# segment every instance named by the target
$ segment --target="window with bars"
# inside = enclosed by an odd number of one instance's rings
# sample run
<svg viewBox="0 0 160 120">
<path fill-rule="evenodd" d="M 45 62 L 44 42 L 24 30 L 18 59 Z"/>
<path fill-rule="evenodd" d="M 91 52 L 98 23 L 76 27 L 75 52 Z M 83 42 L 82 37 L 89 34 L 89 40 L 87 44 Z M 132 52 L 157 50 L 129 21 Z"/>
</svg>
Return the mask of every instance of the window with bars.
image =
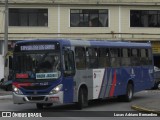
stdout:
<svg viewBox="0 0 160 120">
<path fill-rule="evenodd" d="M 9 26 L 48 26 L 48 9 L 40 9 L 24 8 L 10 8 L 9 11 Z"/>
<path fill-rule="evenodd" d="M 160 27 L 160 10 L 130 10 L 130 27 Z"/>
<path fill-rule="evenodd" d="M 71 9 L 70 12 L 70 27 L 108 27 L 108 10 L 106 9 Z"/>
</svg>

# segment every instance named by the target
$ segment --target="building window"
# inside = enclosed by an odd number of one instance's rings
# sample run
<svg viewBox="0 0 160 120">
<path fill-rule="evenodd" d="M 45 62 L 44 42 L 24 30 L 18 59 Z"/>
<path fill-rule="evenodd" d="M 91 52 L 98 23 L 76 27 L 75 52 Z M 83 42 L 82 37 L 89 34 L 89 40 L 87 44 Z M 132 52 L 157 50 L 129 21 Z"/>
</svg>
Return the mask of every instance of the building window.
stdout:
<svg viewBox="0 0 160 120">
<path fill-rule="evenodd" d="M 26 9 L 20 8 L 16 9 L 14 8 L 10 8 L 9 11 L 9 26 L 48 26 L 48 9 L 29 9 L 31 8 Z"/>
<path fill-rule="evenodd" d="M 70 12 L 70 27 L 108 27 L 108 10 L 106 9 L 71 9 Z"/>
<path fill-rule="evenodd" d="M 130 27 L 160 27 L 160 10 L 131 10 L 130 13 Z"/>
</svg>

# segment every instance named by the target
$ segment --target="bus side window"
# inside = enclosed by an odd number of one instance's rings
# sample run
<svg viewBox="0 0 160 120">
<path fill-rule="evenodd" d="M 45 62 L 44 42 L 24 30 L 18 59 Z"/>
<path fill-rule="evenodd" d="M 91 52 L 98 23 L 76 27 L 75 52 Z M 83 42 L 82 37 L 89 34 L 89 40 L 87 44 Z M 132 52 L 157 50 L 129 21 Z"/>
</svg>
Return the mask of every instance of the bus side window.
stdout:
<svg viewBox="0 0 160 120">
<path fill-rule="evenodd" d="M 147 50 L 148 56 L 147 55 L 148 59 L 148 64 L 151 65 L 152 65 L 152 53 L 151 49 L 149 49 Z"/>
<path fill-rule="evenodd" d="M 140 60 L 139 56 L 140 58 L 139 54 L 139 50 L 137 49 L 131 49 L 131 62 L 132 64 L 130 65 L 134 66 L 138 66 L 140 64 Z"/>
<path fill-rule="evenodd" d="M 85 60 L 86 62 L 85 57 L 86 59 L 85 54 L 85 48 L 83 47 L 76 47 L 75 50 L 75 58 L 76 68 L 79 69 L 85 69 L 86 67 L 86 65 Z"/>
<path fill-rule="evenodd" d="M 88 68 L 97 68 L 98 66 L 98 52 L 97 54 L 98 49 L 96 48 L 89 47 L 91 48 L 86 48 L 86 63 Z"/>
<path fill-rule="evenodd" d="M 121 62 L 121 58 L 120 55 L 121 57 L 120 53 L 120 49 L 116 48 L 111 48 L 110 51 L 110 56 L 111 66 L 114 67 L 119 67 Z"/>
<path fill-rule="evenodd" d="M 140 61 L 141 65 L 147 65 L 148 63 L 148 57 L 147 59 L 148 54 L 147 49 L 141 49 L 141 56 Z"/>
<path fill-rule="evenodd" d="M 75 74 L 75 67 L 74 62 L 75 64 L 74 59 L 74 55 L 73 51 L 69 50 L 66 50 L 64 53 L 64 70 L 65 76 L 71 76 Z"/>
<path fill-rule="evenodd" d="M 99 68 L 109 67 L 110 66 L 109 53 L 109 49 L 107 48 L 99 48 L 99 58 L 98 62 Z"/>
<path fill-rule="evenodd" d="M 122 55 L 121 62 L 122 66 L 130 66 L 131 62 L 130 57 L 130 49 L 124 48 L 122 50 Z"/>
</svg>

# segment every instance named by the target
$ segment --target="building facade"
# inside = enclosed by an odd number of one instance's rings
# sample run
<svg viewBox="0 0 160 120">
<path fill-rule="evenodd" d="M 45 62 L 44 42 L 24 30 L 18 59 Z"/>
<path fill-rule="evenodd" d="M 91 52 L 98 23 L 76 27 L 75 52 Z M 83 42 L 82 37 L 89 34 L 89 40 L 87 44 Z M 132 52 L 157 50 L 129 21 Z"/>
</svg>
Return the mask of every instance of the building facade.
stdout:
<svg viewBox="0 0 160 120">
<path fill-rule="evenodd" d="M 117 40 L 131 41 L 146 42 L 151 42 L 153 46 L 153 51 L 156 59 L 155 63 L 159 66 L 158 60 L 160 60 L 160 33 L 160 0 L 8 0 L 9 12 L 8 10 L 9 15 L 8 38 L 9 50 L 12 50 L 15 41 L 33 39 L 49 39 L 60 38 L 83 39 Z M 5 0 L 0 0 L 0 65 L 3 66 L 4 64 L 3 45 L 4 47 L 4 27 L 5 21 L 4 16 L 5 5 L 4 7 Z M 4 75 L 4 68 L 0 66 L 0 80 Z"/>
</svg>

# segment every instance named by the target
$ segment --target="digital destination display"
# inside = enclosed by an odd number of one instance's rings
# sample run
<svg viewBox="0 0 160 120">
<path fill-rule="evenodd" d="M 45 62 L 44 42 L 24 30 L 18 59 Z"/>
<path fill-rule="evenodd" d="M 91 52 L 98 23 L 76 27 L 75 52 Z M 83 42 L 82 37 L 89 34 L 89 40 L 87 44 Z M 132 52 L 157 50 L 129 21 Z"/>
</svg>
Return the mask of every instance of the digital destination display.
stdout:
<svg viewBox="0 0 160 120">
<path fill-rule="evenodd" d="M 33 45 L 21 46 L 20 49 L 21 51 L 25 51 L 38 50 L 55 50 L 55 45 L 51 44 L 53 45 Z"/>
<path fill-rule="evenodd" d="M 56 72 L 54 73 L 36 73 L 36 79 L 52 79 L 56 78 L 57 80 L 58 76 L 58 73 Z"/>
</svg>

